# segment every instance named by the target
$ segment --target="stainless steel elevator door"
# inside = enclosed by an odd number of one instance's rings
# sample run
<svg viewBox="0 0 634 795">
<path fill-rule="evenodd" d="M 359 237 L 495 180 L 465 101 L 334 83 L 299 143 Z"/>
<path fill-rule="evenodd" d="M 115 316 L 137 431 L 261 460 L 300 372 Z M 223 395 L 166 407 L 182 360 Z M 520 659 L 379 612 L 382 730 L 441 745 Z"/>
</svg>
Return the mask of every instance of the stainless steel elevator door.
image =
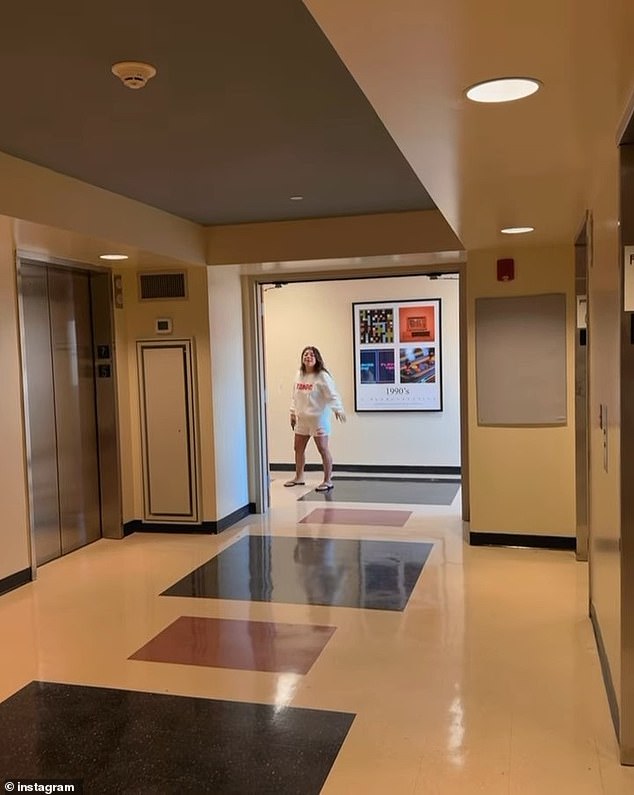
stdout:
<svg viewBox="0 0 634 795">
<path fill-rule="evenodd" d="M 21 294 L 23 318 L 24 357 L 32 516 L 36 561 L 38 565 L 93 541 L 101 536 L 99 483 L 94 372 L 89 277 L 85 273 L 42 266 L 23 264 L 21 268 Z"/>
<path fill-rule="evenodd" d="M 58 480 L 62 555 L 97 539 L 101 536 L 94 371 L 89 278 L 85 273 L 67 270 L 54 270 L 49 268 L 48 279 L 57 441 Z"/>
<path fill-rule="evenodd" d="M 25 407 L 26 413 L 29 485 L 31 501 L 31 517 L 37 565 L 61 556 L 61 540 L 59 526 L 55 416 L 53 396 L 53 377 L 48 300 L 47 268 L 23 265 L 20 272 L 20 280 L 23 334 L 23 360 L 25 375 Z"/>
</svg>

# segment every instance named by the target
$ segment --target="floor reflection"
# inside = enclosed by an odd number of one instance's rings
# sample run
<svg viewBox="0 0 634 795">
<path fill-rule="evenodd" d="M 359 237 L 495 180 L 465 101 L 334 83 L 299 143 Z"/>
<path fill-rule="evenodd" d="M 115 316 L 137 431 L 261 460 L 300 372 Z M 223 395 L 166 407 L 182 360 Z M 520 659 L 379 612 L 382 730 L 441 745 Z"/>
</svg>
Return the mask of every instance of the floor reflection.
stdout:
<svg viewBox="0 0 634 795">
<path fill-rule="evenodd" d="M 164 591 L 162 595 L 277 602 L 390 610 L 403 610 L 423 568 L 433 545 L 429 543 L 314 538 L 246 536 L 238 541 Z"/>
<path fill-rule="evenodd" d="M 349 508 L 332 508 L 316 508 L 301 520 L 299 524 L 317 524 L 321 525 L 340 524 L 368 526 L 403 527 L 411 516 L 411 511 L 399 510 L 385 510 Z"/>
<path fill-rule="evenodd" d="M 313 664 L 334 632 L 336 627 L 200 617 L 181 616 L 132 655 L 129 659 L 238 669 L 306 674 Z"/>
</svg>

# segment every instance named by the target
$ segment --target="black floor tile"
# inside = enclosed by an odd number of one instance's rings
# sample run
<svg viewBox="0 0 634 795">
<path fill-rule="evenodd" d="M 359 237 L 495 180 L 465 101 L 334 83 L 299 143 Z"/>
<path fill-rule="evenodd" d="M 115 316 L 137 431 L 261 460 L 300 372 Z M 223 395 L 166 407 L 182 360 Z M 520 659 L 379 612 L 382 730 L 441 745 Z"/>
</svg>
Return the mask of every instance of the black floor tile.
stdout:
<svg viewBox="0 0 634 795">
<path fill-rule="evenodd" d="M 241 539 L 164 591 L 163 595 L 354 607 L 403 611 L 432 548 L 431 543 L 291 537 L 247 536 Z"/>
<path fill-rule="evenodd" d="M 440 480 L 432 482 L 410 479 L 384 478 L 368 478 L 336 477 L 332 479 L 335 485 L 331 491 L 323 492 L 310 491 L 298 499 L 306 501 L 388 503 L 443 505 L 451 505 L 460 487 L 460 482 L 449 482 Z"/>
<path fill-rule="evenodd" d="M 113 794 L 213 793 L 217 795 L 318 795 L 355 716 L 347 713 L 254 704 L 42 682 L 32 682 L 0 705 L 0 779 L 82 779 L 86 795 Z"/>
</svg>

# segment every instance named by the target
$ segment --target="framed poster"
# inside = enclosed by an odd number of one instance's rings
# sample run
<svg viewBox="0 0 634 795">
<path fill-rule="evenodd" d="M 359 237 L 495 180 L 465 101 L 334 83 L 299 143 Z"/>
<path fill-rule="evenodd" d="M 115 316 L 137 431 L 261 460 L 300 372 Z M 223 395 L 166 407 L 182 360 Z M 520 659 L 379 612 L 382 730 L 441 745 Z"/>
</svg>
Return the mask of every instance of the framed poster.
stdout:
<svg viewBox="0 0 634 795">
<path fill-rule="evenodd" d="M 355 408 L 356 412 L 371 411 L 442 411 L 440 317 L 441 299 L 416 300 L 353 303 L 353 327 L 355 383 Z"/>
</svg>

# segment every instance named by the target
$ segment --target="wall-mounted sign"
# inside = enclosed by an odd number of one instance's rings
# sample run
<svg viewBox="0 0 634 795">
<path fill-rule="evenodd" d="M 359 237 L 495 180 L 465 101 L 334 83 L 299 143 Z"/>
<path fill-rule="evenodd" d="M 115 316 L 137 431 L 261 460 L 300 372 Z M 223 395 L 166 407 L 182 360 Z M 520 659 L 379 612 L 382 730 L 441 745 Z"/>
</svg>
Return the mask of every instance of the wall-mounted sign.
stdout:
<svg viewBox="0 0 634 795">
<path fill-rule="evenodd" d="M 576 323 L 577 329 L 587 329 L 587 295 L 576 295 L 576 301 L 577 308 L 576 315 Z"/>
<path fill-rule="evenodd" d="M 442 411 L 440 316 L 440 299 L 422 300 L 390 301 L 353 304 L 355 388 L 355 408 L 356 412 L 371 411 Z"/>
<path fill-rule="evenodd" d="M 624 311 L 634 311 L 634 246 L 624 246 Z"/>
</svg>

